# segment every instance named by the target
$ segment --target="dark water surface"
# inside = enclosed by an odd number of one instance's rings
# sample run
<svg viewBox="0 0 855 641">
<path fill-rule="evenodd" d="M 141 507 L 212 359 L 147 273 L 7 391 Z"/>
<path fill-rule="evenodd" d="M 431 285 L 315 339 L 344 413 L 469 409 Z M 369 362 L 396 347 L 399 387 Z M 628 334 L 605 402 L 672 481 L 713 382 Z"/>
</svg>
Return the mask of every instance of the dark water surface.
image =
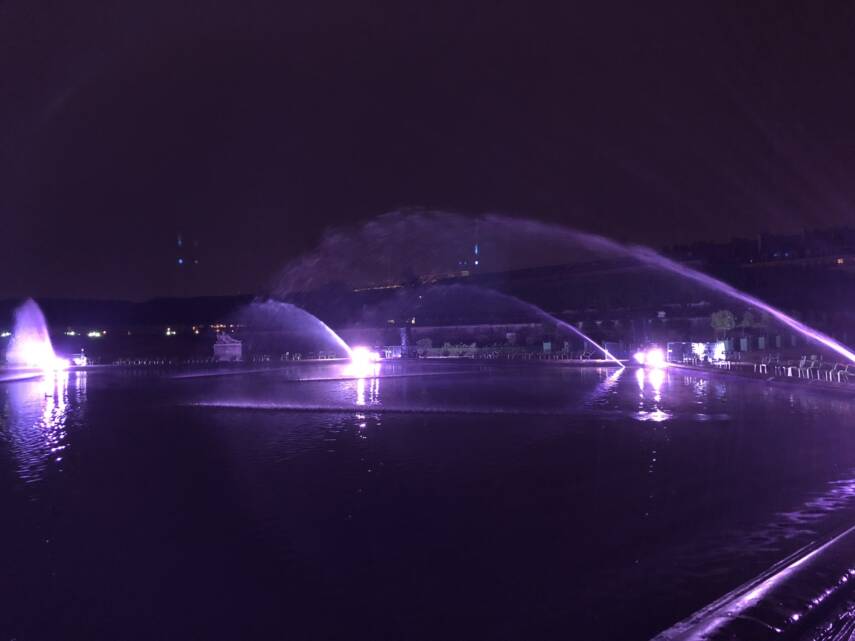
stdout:
<svg viewBox="0 0 855 641">
<path fill-rule="evenodd" d="M 69 372 L 54 379 L 0 384 L 0 495 L 3 569 L 0 575 L 0 639 L 234 639 L 238 638 L 477 639 L 646 639 L 802 546 L 855 521 L 855 429 L 851 401 L 815 392 L 682 372 L 651 373 L 543 365 L 524 366 L 437 362 L 382 365 L 381 378 L 345 379 L 342 365 L 297 365 L 286 369 L 236 373 Z"/>
</svg>

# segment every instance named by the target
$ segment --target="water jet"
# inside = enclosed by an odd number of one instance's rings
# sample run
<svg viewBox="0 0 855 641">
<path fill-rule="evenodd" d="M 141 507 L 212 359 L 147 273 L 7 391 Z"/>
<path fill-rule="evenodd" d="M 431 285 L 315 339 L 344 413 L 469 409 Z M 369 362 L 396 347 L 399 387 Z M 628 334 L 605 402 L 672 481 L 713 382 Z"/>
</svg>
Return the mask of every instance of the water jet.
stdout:
<svg viewBox="0 0 855 641">
<path fill-rule="evenodd" d="M 57 356 L 54 351 L 44 315 L 38 304 L 32 299 L 28 299 L 15 310 L 14 326 L 11 339 L 6 351 L 6 361 L 9 366 L 17 368 L 28 368 L 49 371 L 64 369 L 68 368 L 70 364 L 68 360 Z"/>
</svg>

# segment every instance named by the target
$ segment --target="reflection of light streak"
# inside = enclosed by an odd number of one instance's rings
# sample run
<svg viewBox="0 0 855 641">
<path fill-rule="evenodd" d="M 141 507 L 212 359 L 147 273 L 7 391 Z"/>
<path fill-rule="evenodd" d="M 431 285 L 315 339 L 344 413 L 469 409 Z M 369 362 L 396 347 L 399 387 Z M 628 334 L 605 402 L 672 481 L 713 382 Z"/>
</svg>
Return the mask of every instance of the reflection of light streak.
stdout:
<svg viewBox="0 0 855 641">
<path fill-rule="evenodd" d="M 611 371 L 607 377 L 599 383 L 591 395 L 589 402 L 591 403 L 595 403 L 607 395 L 616 386 L 619 379 L 625 370 L 625 366 Z"/>
<path fill-rule="evenodd" d="M 374 404 L 379 403 L 379 395 L 380 381 L 379 377 L 371 379 L 369 403 Z"/>
<path fill-rule="evenodd" d="M 379 398 L 380 382 L 379 377 L 371 378 L 367 386 L 365 377 L 361 377 L 356 380 L 356 406 L 374 405 L 379 403 Z"/>
<path fill-rule="evenodd" d="M 671 418 L 671 414 L 660 409 L 657 409 L 653 411 L 648 413 L 639 413 L 638 417 L 642 420 L 649 421 L 656 423 L 667 421 Z"/>
<path fill-rule="evenodd" d="M 625 368 L 621 368 L 610 373 L 606 379 L 601 385 L 606 389 L 610 389 L 614 387 L 619 379 L 623 373 Z"/>
<path fill-rule="evenodd" d="M 68 415 L 80 406 L 86 395 L 86 372 L 49 371 L 38 380 L 18 383 L 5 387 L 8 412 L 8 420 L 5 427 L 17 464 L 19 477 L 26 483 L 42 480 L 47 470 L 49 462 L 61 463 L 64 450 L 68 447 L 67 436 Z"/>
<path fill-rule="evenodd" d="M 635 413 L 636 418 L 646 421 L 661 422 L 668 420 L 671 416 L 670 412 L 663 411 L 660 406 L 662 398 L 661 394 L 662 388 L 666 378 L 666 374 L 665 370 L 657 368 L 646 370 L 639 367 L 636 371 L 636 378 L 640 392 L 639 410 Z M 653 407 L 652 411 L 645 410 L 645 397 L 644 390 L 647 382 L 653 391 Z"/>
<path fill-rule="evenodd" d="M 360 377 L 357 381 L 357 390 L 356 405 L 362 406 L 366 404 L 365 397 L 365 379 Z"/>
<path fill-rule="evenodd" d="M 650 383 L 655 393 L 654 400 L 658 403 L 661 399 L 661 390 L 665 377 L 664 371 L 660 369 L 655 369 L 650 371 L 649 378 Z"/>
<path fill-rule="evenodd" d="M 67 402 L 68 371 L 57 371 L 45 375 L 43 385 L 45 400 L 42 415 L 42 426 L 45 438 L 52 454 L 56 453 L 56 462 L 60 462 L 63 458 L 58 453 L 65 449 L 65 445 L 61 442 L 66 438 L 65 426 Z"/>
</svg>

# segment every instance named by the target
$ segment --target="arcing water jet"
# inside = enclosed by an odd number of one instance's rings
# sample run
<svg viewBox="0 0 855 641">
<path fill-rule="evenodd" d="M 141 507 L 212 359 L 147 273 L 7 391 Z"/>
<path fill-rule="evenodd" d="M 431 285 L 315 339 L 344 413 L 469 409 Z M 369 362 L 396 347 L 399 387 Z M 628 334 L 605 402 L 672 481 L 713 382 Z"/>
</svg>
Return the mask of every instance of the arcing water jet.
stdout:
<svg viewBox="0 0 855 641">
<path fill-rule="evenodd" d="M 240 312 L 239 320 L 243 323 L 266 332 L 275 343 L 277 334 L 290 334 L 294 342 L 308 346 L 311 351 L 320 347 L 341 353 L 348 358 L 352 358 L 352 349 L 328 325 L 309 312 L 293 304 L 279 301 L 269 300 L 252 303 Z"/>
<path fill-rule="evenodd" d="M 291 263 L 279 276 L 279 290 L 284 293 L 309 290 L 331 282 L 346 282 L 358 287 L 367 283 L 399 286 L 414 274 L 445 276 L 477 233 L 480 242 L 479 269 L 483 272 L 507 270 L 537 265 L 566 264 L 570 254 L 574 259 L 616 256 L 678 276 L 712 291 L 761 310 L 788 328 L 844 357 L 848 361 L 855 362 L 855 352 L 824 333 L 808 326 L 769 304 L 716 278 L 669 259 L 646 247 L 626 245 L 599 235 L 578 231 L 558 225 L 499 215 L 472 217 L 433 211 L 401 211 L 380 216 L 360 227 L 347 231 L 335 230 L 327 234 L 315 251 Z"/>
<path fill-rule="evenodd" d="M 483 320 L 484 314 L 498 316 L 497 321 L 515 317 L 523 310 L 527 319 L 531 316 L 559 327 L 579 337 L 586 343 L 591 345 L 607 359 L 622 367 L 623 363 L 597 342 L 572 325 L 550 314 L 536 305 L 502 292 L 472 285 L 453 284 L 451 285 L 436 285 L 427 289 L 409 290 L 408 296 L 400 297 L 392 302 L 389 308 L 383 307 L 379 310 L 381 316 L 413 316 L 417 308 L 428 308 L 432 316 L 451 310 L 453 315 L 462 314 Z M 401 307 L 406 308 L 407 314 L 402 313 Z M 466 313 L 461 308 L 467 308 Z"/>
<path fill-rule="evenodd" d="M 808 326 L 769 304 L 720 280 L 665 257 L 647 247 L 623 245 L 604 237 L 583 232 L 565 230 L 565 233 L 572 234 L 594 246 L 634 258 L 647 265 L 668 271 L 695 282 L 714 291 L 762 310 L 786 326 L 798 332 L 808 339 L 819 343 L 843 356 L 851 362 L 855 362 L 855 353 L 831 337 L 820 331 Z"/>
</svg>

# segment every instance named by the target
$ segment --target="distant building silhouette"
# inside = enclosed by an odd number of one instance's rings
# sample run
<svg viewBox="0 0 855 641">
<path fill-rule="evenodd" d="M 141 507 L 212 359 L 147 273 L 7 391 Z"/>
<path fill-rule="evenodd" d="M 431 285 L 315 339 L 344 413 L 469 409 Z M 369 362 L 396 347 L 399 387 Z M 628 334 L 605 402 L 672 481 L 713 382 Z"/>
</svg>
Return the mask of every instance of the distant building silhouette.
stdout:
<svg viewBox="0 0 855 641">
<path fill-rule="evenodd" d="M 675 260 L 690 261 L 699 261 L 709 264 L 724 264 L 741 265 L 785 262 L 794 264 L 800 261 L 812 264 L 827 264 L 831 266 L 844 266 L 853 262 L 852 258 L 855 254 L 855 229 L 844 227 L 814 230 L 805 230 L 798 234 L 781 234 L 763 233 L 752 239 L 735 238 L 727 242 L 717 243 L 704 241 L 670 247 L 665 249 L 664 253 Z"/>
</svg>

